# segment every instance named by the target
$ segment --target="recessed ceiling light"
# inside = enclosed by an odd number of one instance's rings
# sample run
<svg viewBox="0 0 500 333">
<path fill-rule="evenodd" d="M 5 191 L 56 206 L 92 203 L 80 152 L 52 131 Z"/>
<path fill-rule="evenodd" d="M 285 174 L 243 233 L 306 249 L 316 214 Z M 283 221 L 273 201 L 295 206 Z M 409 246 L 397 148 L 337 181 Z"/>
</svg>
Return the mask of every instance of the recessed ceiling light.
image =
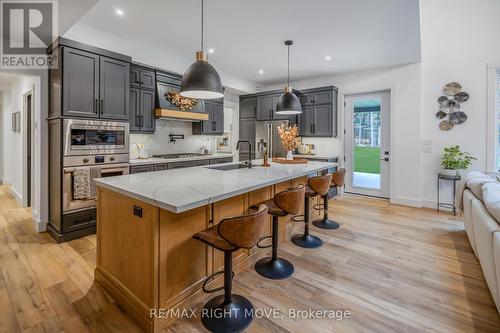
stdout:
<svg viewBox="0 0 500 333">
<path fill-rule="evenodd" d="M 115 14 L 120 16 L 124 16 L 124 14 L 123 10 L 119 9 L 115 9 Z"/>
<path fill-rule="evenodd" d="M 261 68 L 258 72 L 260 74 L 264 74 L 264 72 Z"/>
<path fill-rule="evenodd" d="M 329 55 L 325 57 L 325 60 L 329 61 L 330 59 L 331 61 L 331 55 L 330 57 Z"/>
<path fill-rule="evenodd" d="M 208 53 L 214 53 L 214 49 L 213 48 L 209 48 L 208 51 Z"/>
</svg>

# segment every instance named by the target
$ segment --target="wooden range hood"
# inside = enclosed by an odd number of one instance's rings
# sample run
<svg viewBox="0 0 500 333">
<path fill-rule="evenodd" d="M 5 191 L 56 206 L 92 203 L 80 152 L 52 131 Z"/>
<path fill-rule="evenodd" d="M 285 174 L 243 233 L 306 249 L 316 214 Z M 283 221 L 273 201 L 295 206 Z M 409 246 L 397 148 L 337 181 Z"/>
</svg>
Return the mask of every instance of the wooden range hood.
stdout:
<svg viewBox="0 0 500 333">
<path fill-rule="evenodd" d="M 206 113 L 197 112 L 183 111 L 158 108 L 155 111 L 155 117 L 158 118 L 177 120 L 188 121 L 208 121 L 209 115 Z"/>
</svg>

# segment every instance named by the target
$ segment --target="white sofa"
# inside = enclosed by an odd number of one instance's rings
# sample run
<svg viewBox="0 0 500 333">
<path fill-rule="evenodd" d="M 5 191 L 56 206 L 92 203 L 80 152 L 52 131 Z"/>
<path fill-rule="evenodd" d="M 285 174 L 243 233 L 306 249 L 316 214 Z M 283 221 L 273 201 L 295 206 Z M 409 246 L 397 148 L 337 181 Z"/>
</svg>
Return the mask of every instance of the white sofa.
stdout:
<svg viewBox="0 0 500 333">
<path fill-rule="evenodd" d="M 488 286 L 498 310 L 500 314 L 500 184 L 493 178 L 485 176 L 485 179 L 476 178 L 467 184 L 463 197 L 463 213 L 465 228 L 468 238 L 475 254 L 479 261 Z"/>
</svg>

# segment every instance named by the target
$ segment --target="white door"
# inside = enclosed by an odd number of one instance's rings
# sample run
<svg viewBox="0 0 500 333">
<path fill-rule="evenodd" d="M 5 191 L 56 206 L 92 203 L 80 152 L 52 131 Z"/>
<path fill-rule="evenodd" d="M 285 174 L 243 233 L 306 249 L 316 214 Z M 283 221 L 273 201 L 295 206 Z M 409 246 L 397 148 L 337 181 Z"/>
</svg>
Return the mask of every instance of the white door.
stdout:
<svg viewBox="0 0 500 333">
<path fill-rule="evenodd" d="M 351 95 L 345 96 L 345 151 L 346 185 L 346 192 L 385 198 L 390 198 L 390 91 Z"/>
</svg>

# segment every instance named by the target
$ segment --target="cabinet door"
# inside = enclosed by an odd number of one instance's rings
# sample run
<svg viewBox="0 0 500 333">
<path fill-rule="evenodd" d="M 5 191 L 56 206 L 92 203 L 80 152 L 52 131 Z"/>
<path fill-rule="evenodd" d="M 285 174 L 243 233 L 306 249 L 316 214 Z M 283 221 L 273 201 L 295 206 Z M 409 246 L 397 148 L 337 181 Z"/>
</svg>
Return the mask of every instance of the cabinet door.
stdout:
<svg viewBox="0 0 500 333">
<path fill-rule="evenodd" d="M 215 122 L 215 126 L 213 128 L 213 134 L 223 134 L 224 130 L 224 110 L 223 103 L 217 102 L 215 104 L 214 102 L 213 113 L 213 121 Z"/>
<path fill-rule="evenodd" d="M 155 132 L 155 119 L 154 115 L 155 105 L 155 92 L 150 90 L 142 90 L 141 88 L 140 93 L 141 127 L 141 132 Z"/>
<path fill-rule="evenodd" d="M 255 119 L 240 119 L 239 126 L 239 140 L 249 140 L 252 144 L 252 155 L 255 156 L 254 152 L 255 150 L 256 127 L 256 123 Z M 240 161 L 242 158 L 247 161 L 249 153 L 247 145 L 242 145 L 239 151 L 240 157 Z"/>
<path fill-rule="evenodd" d="M 299 131 L 301 136 L 312 136 L 313 134 L 313 126 L 314 112 L 314 108 L 312 107 L 303 107 L 302 113 L 300 114 L 299 123 Z"/>
<path fill-rule="evenodd" d="M 142 173 L 155 171 L 154 170 L 154 168 L 153 164 L 149 164 L 145 165 L 136 165 L 130 166 L 130 174 Z"/>
<path fill-rule="evenodd" d="M 240 100 L 240 118 L 255 118 L 257 114 L 257 99 L 256 97 L 253 97 L 249 98 L 245 98 Z"/>
<path fill-rule="evenodd" d="M 276 114 L 276 108 L 280 98 L 282 94 L 281 93 L 279 94 L 273 95 L 272 102 L 272 114 L 273 120 L 288 120 L 290 119 L 290 115 L 282 115 Z"/>
<path fill-rule="evenodd" d="M 67 116 L 88 117 L 94 118 L 98 117 L 99 83 L 99 56 L 86 52 L 65 47 L 63 54 L 63 108 L 62 113 Z M 130 88 L 127 85 L 127 90 Z"/>
<path fill-rule="evenodd" d="M 140 121 L 141 123 L 140 115 L 141 117 L 140 108 L 140 89 L 136 88 L 130 88 L 129 103 L 130 105 L 129 110 L 130 128 L 130 132 L 133 133 L 140 131 Z"/>
<path fill-rule="evenodd" d="M 119 120 L 129 120 L 129 98 L 130 84 L 129 80 L 130 76 L 130 64 L 126 62 L 121 61 L 105 57 L 100 57 L 100 117 L 105 118 Z"/>
<path fill-rule="evenodd" d="M 209 101 L 205 101 L 205 111 L 208 115 L 209 116 L 207 121 L 203 121 L 202 124 L 202 130 L 201 134 L 211 134 L 213 133 L 215 129 L 214 112 L 214 108 L 215 106 L 213 102 Z"/>
<path fill-rule="evenodd" d="M 315 104 L 328 104 L 332 103 L 333 95 L 333 91 L 329 90 L 325 90 L 325 91 L 314 92 L 314 97 L 312 102 Z"/>
<path fill-rule="evenodd" d="M 194 161 L 176 162 L 170 163 L 168 164 L 168 168 L 169 170 L 174 169 L 191 167 L 208 165 L 210 161 L 206 160 L 197 160 L 199 161 Z"/>
<path fill-rule="evenodd" d="M 267 95 L 265 96 L 258 96 L 257 99 L 257 120 L 271 120 L 272 118 L 272 112 L 273 96 L 271 95 Z"/>
<path fill-rule="evenodd" d="M 162 164 L 155 164 L 154 167 L 154 171 L 160 171 L 167 170 L 168 168 L 168 164 L 164 163 Z"/>
<path fill-rule="evenodd" d="M 142 89 L 147 89 L 154 90 L 155 88 L 155 71 L 141 70 L 140 73 L 140 85 Z"/>
<path fill-rule="evenodd" d="M 137 68 L 131 68 L 130 73 L 130 85 L 131 87 L 140 88 L 140 70 Z"/>
<path fill-rule="evenodd" d="M 319 137 L 332 137 L 333 133 L 333 110 L 331 104 L 327 105 L 315 106 L 314 109 L 313 135 Z"/>
</svg>

